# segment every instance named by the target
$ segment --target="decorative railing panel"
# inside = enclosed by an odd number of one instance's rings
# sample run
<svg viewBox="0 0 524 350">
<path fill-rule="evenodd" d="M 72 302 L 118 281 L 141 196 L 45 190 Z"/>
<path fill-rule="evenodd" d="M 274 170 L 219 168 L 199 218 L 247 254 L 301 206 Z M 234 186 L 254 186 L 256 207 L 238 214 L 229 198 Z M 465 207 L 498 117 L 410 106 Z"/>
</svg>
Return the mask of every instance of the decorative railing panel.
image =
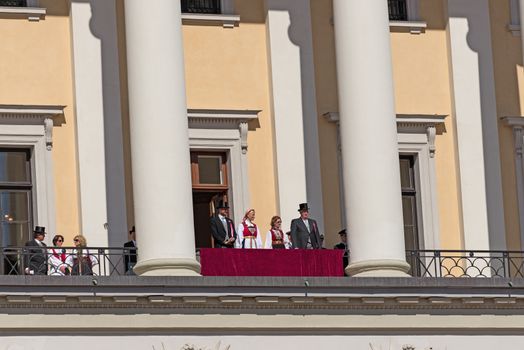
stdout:
<svg viewBox="0 0 524 350">
<path fill-rule="evenodd" d="M 220 0 L 181 0 L 181 9 L 183 13 L 219 14 L 221 13 Z"/>
<path fill-rule="evenodd" d="M 25 7 L 27 6 L 26 1 L 27 0 L 0 0 L 0 6 L 9 7 Z"/>
<path fill-rule="evenodd" d="M 408 19 L 407 6 L 406 1 L 408 0 L 388 0 L 389 15 L 389 19 L 393 21 L 407 21 Z"/>
<path fill-rule="evenodd" d="M 520 251 L 474 251 L 452 250 L 418 250 L 416 251 L 407 251 L 406 258 L 411 267 L 410 275 L 421 277 L 503 277 L 507 278 L 524 277 L 524 252 Z"/>
<path fill-rule="evenodd" d="M 132 269 L 136 261 L 137 253 L 135 248 L 103 248 L 91 247 L 80 250 L 73 248 L 65 248 L 55 249 L 48 247 L 42 247 L 32 246 L 30 247 L 6 247 L 0 248 L 0 274 L 9 275 L 53 275 L 57 276 L 72 275 L 95 275 L 104 276 L 132 274 Z"/>
</svg>

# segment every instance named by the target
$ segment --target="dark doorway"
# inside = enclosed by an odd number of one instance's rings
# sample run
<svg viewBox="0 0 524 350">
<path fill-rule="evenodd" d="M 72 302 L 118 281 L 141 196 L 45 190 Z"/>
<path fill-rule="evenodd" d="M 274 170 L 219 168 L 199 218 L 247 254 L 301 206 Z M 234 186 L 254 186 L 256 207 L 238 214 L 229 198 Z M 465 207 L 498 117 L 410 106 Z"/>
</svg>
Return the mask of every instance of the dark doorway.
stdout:
<svg viewBox="0 0 524 350">
<path fill-rule="evenodd" d="M 216 206 L 219 200 L 223 200 L 227 202 L 229 187 L 227 160 L 227 153 L 223 152 L 201 151 L 191 150 L 191 157 L 192 180 L 193 198 L 193 206 L 195 237 L 196 248 L 209 248 L 213 246 L 212 236 L 210 230 L 210 217 L 214 215 Z"/>
</svg>

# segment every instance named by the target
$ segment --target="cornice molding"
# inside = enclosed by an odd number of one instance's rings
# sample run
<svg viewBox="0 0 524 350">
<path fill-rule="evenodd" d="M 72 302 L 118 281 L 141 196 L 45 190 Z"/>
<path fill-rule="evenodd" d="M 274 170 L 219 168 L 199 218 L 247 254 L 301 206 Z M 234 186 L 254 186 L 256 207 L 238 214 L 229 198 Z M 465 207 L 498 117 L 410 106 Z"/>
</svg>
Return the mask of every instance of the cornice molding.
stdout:
<svg viewBox="0 0 524 350">
<path fill-rule="evenodd" d="M 147 295 L 140 294 L 130 295 L 107 295 L 99 296 L 93 295 L 59 294 L 55 291 L 55 295 L 4 295 L 0 297 L 0 310 L 24 309 L 37 310 L 48 310 L 59 309 L 63 312 L 74 312 L 79 309 L 91 309 L 101 313 L 108 312 L 123 312 L 130 309 L 135 312 L 147 310 L 152 313 L 179 312 L 200 310 L 204 312 L 211 310 L 215 313 L 227 313 L 231 311 L 246 313 L 256 313 L 262 310 L 278 313 L 293 313 L 297 311 L 309 311 L 314 312 L 323 311 L 328 314 L 332 313 L 349 312 L 353 310 L 379 310 L 383 313 L 396 312 L 400 310 L 417 312 L 421 310 L 446 310 L 450 313 L 461 313 L 467 310 L 472 313 L 490 314 L 498 311 L 511 309 L 514 314 L 524 315 L 524 296 L 452 296 L 432 295 L 416 296 L 394 295 L 382 296 L 315 296 L 283 295 L 270 297 L 253 295 L 249 293 L 242 295 Z"/>
<path fill-rule="evenodd" d="M 65 106 L 57 105 L 10 105 L 0 104 L 0 124 L 15 125 L 44 125 L 46 147 L 48 151 L 52 150 L 53 140 L 52 135 L 54 126 L 61 126 L 64 122 L 64 110 Z"/>
</svg>

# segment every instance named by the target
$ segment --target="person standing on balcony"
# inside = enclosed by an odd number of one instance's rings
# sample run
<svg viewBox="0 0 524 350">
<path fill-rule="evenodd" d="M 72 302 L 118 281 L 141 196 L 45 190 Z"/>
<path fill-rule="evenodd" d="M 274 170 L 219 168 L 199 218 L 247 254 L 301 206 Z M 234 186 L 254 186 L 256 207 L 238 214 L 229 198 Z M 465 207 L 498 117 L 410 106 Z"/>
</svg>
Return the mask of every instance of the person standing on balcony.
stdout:
<svg viewBox="0 0 524 350">
<path fill-rule="evenodd" d="M 235 230 L 233 221 L 228 217 L 229 213 L 229 207 L 227 203 L 221 200 L 218 204 L 217 209 L 216 215 L 212 216 L 210 220 L 210 226 L 215 248 L 233 248 L 235 242 L 237 238 L 237 233 Z"/>
<path fill-rule="evenodd" d="M 235 244 L 235 248 L 254 249 L 263 248 L 262 244 L 261 237 L 259 230 L 257 226 L 254 222 L 255 218 L 255 209 L 250 209 L 246 211 L 246 212 L 242 221 L 238 227 L 238 238 Z"/>
<path fill-rule="evenodd" d="M 273 216 L 270 224 L 271 228 L 266 235 L 265 244 L 265 249 L 289 249 L 290 244 L 288 236 L 281 230 L 282 221 L 281 217 L 277 216 Z"/>
<path fill-rule="evenodd" d="M 347 268 L 348 262 L 349 252 L 347 244 L 347 234 L 346 229 L 344 229 L 338 232 L 338 233 L 340 237 L 340 242 L 335 245 L 333 249 L 343 249 L 344 251 L 343 262 L 344 270 L 346 266 Z"/>
<path fill-rule="evenodd" d="M 66 260 L 66 264 L 70 267 L 71 271 L 71 275 L 93 275 L 93 267 L 98 264 L 98 259 L 92 254 L 91 254 L 87 248 L 87 243 L 86 238 L 82 235 L 76 235 L 73 240 L 73 242 L 76 248 L 73 253 L 68 256 Z"/>
<path fill-rule="evenodd" d="M 124 254 L 124 258 L 125 270 L 126 274 L 130 274 L 133 270 L 132 270 L 134 266 L 137 262 L 136 236 L 135 225 L 129 232 L 129 241 L 124 244 L 125 251 Z"/>
<path fill-rule="evenodd" d="M 291 234 L 293 245 L 295 249 L 322 249 L 322 242 L 316 221 L 309 218 L 309 208 L 307 203 L 301 203 L 298 210 L 300 214 L 300 217 L 291 221 Z"/>
<path fill-rule="evenodd" d="M 47 246 L 43 241 L 46 234 L 45 227 L 40 226 L 36 226 L 33 232 L 34 236 L 34 239 L 26 242 L 25 246 L 28 247 L 26 251 L 25 260 L 25 268 L 24 270 L 25 274 L 34 275 L 47 275 L 48 266 L 47 263 Z"/>
<path fill-rule="evenodd" d="M 55 235 L 52 242 L 54 247 L 51 250 L 48 258 L 49 270 L 49 275 L 60 276 L 69 275 L 69 270 L 67 264 L 65 263 L 66 259 L 66 250 L 61 248 L 65 238 L 61 235 Z"/>
</svg>

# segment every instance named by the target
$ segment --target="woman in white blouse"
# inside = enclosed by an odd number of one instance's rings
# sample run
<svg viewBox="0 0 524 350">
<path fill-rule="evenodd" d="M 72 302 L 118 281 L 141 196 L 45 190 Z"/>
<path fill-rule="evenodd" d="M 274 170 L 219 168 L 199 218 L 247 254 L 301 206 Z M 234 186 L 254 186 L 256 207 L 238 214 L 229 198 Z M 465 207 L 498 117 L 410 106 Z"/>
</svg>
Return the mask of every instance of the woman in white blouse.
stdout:
<svg viewBox="0 0 524 350">
<path fill-rule="evenodd" d="M 254 222 L 255 218 L 255 209 L 249 209 L 245 214 L 243 220 L 239 225 L 237 231 L 238 238 L 235 242 L 235 248 L 254 249 L 263 248 L 262 243 L 261 236 L 259 230 L 257 226 Z"/>
<path fill-rule="evenodd" d="M 282 221 L 281 217 L 277 216 L 273 216 L 270 223 L 271 229 L 267 232 L 265 240 L 265 249 L 289 249 L 290 245 L 289 239 L 287 235 L 281 230 Z"/>
</svg>

